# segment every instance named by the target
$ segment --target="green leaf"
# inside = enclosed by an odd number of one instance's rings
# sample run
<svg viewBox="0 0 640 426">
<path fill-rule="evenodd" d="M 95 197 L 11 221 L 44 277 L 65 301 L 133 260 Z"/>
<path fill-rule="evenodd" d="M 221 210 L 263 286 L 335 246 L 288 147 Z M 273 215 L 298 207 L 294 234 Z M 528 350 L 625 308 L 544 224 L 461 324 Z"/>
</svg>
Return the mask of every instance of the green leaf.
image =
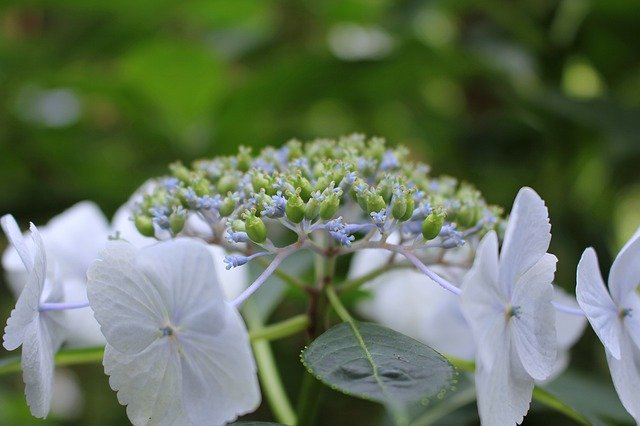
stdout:
<svg viewBox="0 0 640 426">
<path fill-rule="evenodd" d="M 576 372 L 566 372 L 549 384 L 545 385 L 545 389 L 563 401 L 565 405 L 570 407 L 584 416 L 595 426 L 615 424 L 633 424 L 633 420 L 622 406 L 612 385 L 600 379 L 593 378 Z"/>
<path fill-rule="evenodd" d="M 393 413 L 397 423 L 407 423 L 406 408 L 412 402 L 446 392 L 455 381 L 457 373 L 444 357 L 429 347 L 402 334 L 375 324 L 367 323 L 341 323 L 320 336 L 303 351 L 301 358 L 306 368 L 321 381 L 332 388 L 349 395 L 382 403 Z"/>
</svg>

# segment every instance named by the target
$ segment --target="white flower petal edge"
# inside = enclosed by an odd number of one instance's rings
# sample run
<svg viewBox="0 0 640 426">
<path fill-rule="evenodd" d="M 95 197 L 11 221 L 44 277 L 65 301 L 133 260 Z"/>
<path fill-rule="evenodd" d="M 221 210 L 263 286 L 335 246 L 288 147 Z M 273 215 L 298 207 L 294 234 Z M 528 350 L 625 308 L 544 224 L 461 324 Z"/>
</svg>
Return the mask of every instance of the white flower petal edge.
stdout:
<svg viewBox="0 0 640 426">
<path fill-rule="evenodd" d="M 138 250 L 126 241 L 109 242 L 89 271 L 89 299 L 108 343 L 104 361 L 105 371 L 110 377 L 111 388 L 118 391 L 118 400 L 127 406 L 128 417 L 135 425 L 220 424 L 234 420 L 237 416 L 255 410 L 261 401 L 255 366 L 245 325 L 236 309 L 224 300 L 210 253 L 202 243 L 192 239 L 178 238 Z"/>
<path fill-rule="evenodd" d="M 461 299 L 462 310 L 472 330 L 477 347 L 476 364 L 476 385 L 478 389 L 478 404 L 481 423 L 487 425 L 510 425 L 521 422 L 528 409 L 535 380 L 545 379 L 551 374 L 556 360 L 557 344 L 555 321 L 555 311 L 551 303 L 553 296 L 552 282 L 555 271 L 556 257 L 547 253 L 550 236 L 550 228 L 547 210 L 541 198 L 531 188 L 522 188 L 515 199 L 511 217 L 508 223 L 502 252 L 498 256 L 498 242 L 496 232 L 490 231 L 480 243 L 473 266 L 463 281 Z"/>
<path fill-rule="evenodd" d="M 585 313 L 594 330 L 604 345 L 609 367 L 616 390 L 625 409 L 632 415 L 636 422 L 640 424 L 640 354 L 640 298 L 635 290 L 638 284 L 638 263 L 640 263 L 640 231 L 636 233 L 623 248 L 613 263 L 609 279 L 610 295 L 601 276 L 595 251 L 591 248 L 586 249 L 578 265 L 577 274 L 577 295 L 578 303 Z"/>
<path fill-rule="evenodd" d="M 32 414 L 36 417 L 43 418 L 47 416 L 51 402 L 54 364 L 53 355 L 60 347 L 64 337 L 64 312 L 40 312 L 39 308 L 46 277 L 46 257 L 43 241 L 35 226 L 31 224 L 31 233 L 34 245 L 32 250 L 26 249 L 26 245 L 14 219 L 10 216 L 3 216 L 2 226 L 11 241 L 17 248 L 22 259 L 30 259 L 25 265 L 29 271 L 26 284 L 7 322 L 3 339 L 3 346 L 8 350 L 13 350 L 22 345 L 22 352 L 21 356 L 26 399 Z M 46 302 L 60 302 L 62 293 L 53 291 Z"/>
</svg>

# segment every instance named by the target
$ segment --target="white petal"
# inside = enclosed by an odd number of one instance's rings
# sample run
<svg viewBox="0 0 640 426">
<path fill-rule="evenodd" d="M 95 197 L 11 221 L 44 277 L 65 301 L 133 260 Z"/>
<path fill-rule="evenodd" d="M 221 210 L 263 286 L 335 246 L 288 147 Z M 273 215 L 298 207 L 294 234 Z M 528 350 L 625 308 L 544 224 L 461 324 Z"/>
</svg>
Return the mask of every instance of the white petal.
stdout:
<svg viewBox="0 0 640 426">
<path fill-rule="evenodd" d="M 596 254 L 592 247 L 584 251 L 577 268 L 577 279 L 576 292 L 577 300 L 594 330 L 604 345 L 615 358 L 620 359 L 620 345 L 621 327 L 618 318 L 618 309 L 607 291 L 600 272 Z"/>
<path fill-rule="evenodd" d="M 504 334 L 506 329 L 505 310 L 507 303 L 506 297 L 501 286 L 498 281 L 498 244 L 495 232 L 489 232 L 480 242 L 473 266 L 464 279 L 462 287 L 461 304 L 463 313 L 472 330 L 477 347 L 479 357 L 487 368 L 492 368 L 496 356 L 495 347 L 499 340 L 504 339 Z"/>
<path fill-rule="evenodd" d="M 624 407 L 633 417 L 638 424 L 640 424 L 640 385 L 640 351 L 636 345 L 632 342 L 630 336 L 622 336 L 620 344 L 620 356 L 618 360 L 610 353 L 606 350 L 607 359 L 615 388 Z"/>
<path fill-rule="evenodd" d="M 587 322 L 586 318 L 581 315 L 573 315 L 556 310 L 556 330 L 558 342 L 558 348 L 565 350 L 573 346 L 579 339 L 582 335 L 586 326 Z M 566 306 L 574 308 L 580 308 L 575 298 L 559 287 L 554 287 L 554 301 Z"/>
<path fill-rule="evenodd" d="M 30 324 L 26 331 L 22 351 L 22 361 L 23 379 L 25 383 L 25 395 L 32 414 L 36 417 L 43 418 L 47 416 L 50 406 L 52 394 L 54 362 L 53 356 L 60 346 L 62 339 L 62 332 L 63 312 L 53 312 L 42 315 Z"/>
<path fill-rule="evenodd" d="M 101 331 L 99 323 L 95 319 L 93 311 L 90 307 L 79 309 L 73 309 L 66 311 L 66 315 L 68 323 L 67 328 L 67 339 L 65 343 L 68 347 L 86 347 L 103 346 L 106 344 L 106 340 Z M 65 302 L 70 303 L 81 302 L 87 300 L 86 282 L 75 279 L 70 279 L 65 282 Z"/>
<path fill-rule="evenodd" d="M 132 355 L 122 354 L 108 344 L 105 350 L 104 362 L 105 372 L 110 376 L 109 381 L 111 388 L 117 391 L 118 402 L 127 406 L 127 414 L 133 425 L 170 425 L 187 424 L 182 406 L 180 359 L 177 351 L 171 346 L 176 344 L 168 339 L 159 339 L 138 354 Z"/>
<path fill-rule="evenodd" d="M 41 231 L 47 248 L 47 253 L 51 262 L 55 262 L 56 266 L 60 269 L 59 274 L 64 278 L 69 276 L 83 279 L 89 266 L 95 259 L 100 249 L 104 246 L 108 239 L 109 227 L 107 220 L 97 205 L 89 200 L 78 203 L 51 219 Z"/>
<path fill-rule="evenodd" d="M 169 313 L 172 324 L 188 325 L 190 318 L 197 315 L 204 310 L 216 315 L 210 318 L 209 327 L 217 323 L 221 318 L 217 318 L 223 304 L 223 294 L 217 279 L 217 275 L 211 255 L 204 244 L 198 240 L 186 238 L 180 238 L 147 247 L 140 251 L 136 260 L 136 265 L 154 286 L 162 297 L 164 305 Z"/>
<path fill-rule="evenodd" d="M 13 216 L 9 215 L 4 215 L 0 220 L 0 224 L 10 243 L 14 247 L 22 261 L 23 264 L 29 272 L 33 266 L 33 255 L 32 250 L 30 250 Z"/>
<path fill-rule="evenodd" d="M 100 323 L 102 332 L 108 342 L 119 352 L 130 354 L 138 353 L 148 346 L 161 334 L 160 330 L 168 324 L 169 316 L 165 302 L 156 288 L 145 274 L 141 272 L 136 264 L 138 253 L 137 249 L 129 243 L 122 241 L 110 241 L 89 269 L 87 291 L 90 304 L 94 311 L 96 320 Z"/>
<path fill-rule="evenodd" d="M 8 350 L 13 350 L 22 344 L 25 339 L 25 331 L 33 322 L 37 321 L 39 312 L 38 310 L 41 299 L 46 273 L 46 256 L 42 239 L 36 228 L 32 226 L 32 238 L 34 245 L 33 256 L 31 260 L 31 267 L 25 287 L 19 297 L 15 307 L 12 311 L 7 323 L 4 336 L 4 347 Z"/>
<path fill-rule="evenodd" d="M 640 283 L 640 231 L 638 231 L 627 243 L 618 254 L 612 265 L 609 277 L 609 291 L 614 301 L 619 307 L 629 293 L 634 292 Z"/>
<path fill-rule="evenodd" d="M 623 308 L 628 310 L 629 314 L 618 320 L 622 323 L 624 331 L 634 342 L 640 351 L 640 296 L 635 292 L 627 294 Z"/>
<path fill-rule="evenodd" d="M 555 325 L 555 309 L 551 303 L 553 298 L 553 288 L 551 283 L 555 272 L 556 258 L 550 254 L 545 254 L 540 260 L 523 274 L 514 287 L 512 302 L 513 306 L 518 309 L 518 314 L 510 318 L 510 329 L 513 343 L 516 348 L 522 364 L 529 375 L 537 380 L 543 380 L 549 376 L 556 360 L 556 353 L 557 341 Z"/>
<path fill-rule="evenodd" d="M 226 305 L 222 331 L 218 333 L 200 331 L 196 333 L 187 328 L 178 338 L 182 345 L 183 398 L 186 411 L 192 424 L 221 424 L 232 421 L 239 415 L 253 411 L 259 406 L 261 398 L 256 375 L 256 369 L 249 343 L 248 333 L 238 312 L 230 305 Z"/>
<path fill-rule="evenodd" d="M 543 201 L 535 191 L 526 187 L 521 189 L 516 197 L 508 222 L 500 258 L 500 279 L 508 294 L 521 275 L 531 267 L 547 252 L 551 237 L 550 231 L 551 227 L 548 216 L 548 211 Z"/>
<path fill-rule="evenodd" d="M 521 365 L 516 352 L 514 348 L 510 347 L 508 339 L 499 342 L 494 348 L 496 352 L 496 360 L 492 369 L 486 368 L 480 359 L 477 363 L 476 374 L 476 386 L 478 402 L 478 409 L 482 425 L 493 426 L 510 426 L 521 423 L 529 408 L 533 390 L 534 382 Z"/>
</svg>

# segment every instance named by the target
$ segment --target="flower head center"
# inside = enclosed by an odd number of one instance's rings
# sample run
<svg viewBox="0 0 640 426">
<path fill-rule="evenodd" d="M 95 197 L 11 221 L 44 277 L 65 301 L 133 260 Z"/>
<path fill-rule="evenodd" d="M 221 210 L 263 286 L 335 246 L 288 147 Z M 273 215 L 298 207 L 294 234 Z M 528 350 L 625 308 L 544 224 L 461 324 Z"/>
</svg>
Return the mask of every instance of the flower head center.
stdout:
<svg viewBox="0 0 640 426">
<path fill-rule="evenodd" d="M 166 326 L 162 328 L 160 328 L 160 330 L 162 333 L 162 337 L 168 337 L 173 336 L 175 331 L 174 330 L 171 326 Z"/>
<path fill-rule="evenodd" d="M 511 318 L 512 317 L 519 319 L 521 314 L 521 307 L 519 306 L 510 306 L 506 308 L 505 315 L 507 319 L 507 320 Z"/>
<path fill-rule="evenodd" d="M 632 315 L 632 308 L 621 308 L 619 311 L 619 318 L 622 320 L 626 318 L 627 317 L 631 317 Z"/>
</svg>

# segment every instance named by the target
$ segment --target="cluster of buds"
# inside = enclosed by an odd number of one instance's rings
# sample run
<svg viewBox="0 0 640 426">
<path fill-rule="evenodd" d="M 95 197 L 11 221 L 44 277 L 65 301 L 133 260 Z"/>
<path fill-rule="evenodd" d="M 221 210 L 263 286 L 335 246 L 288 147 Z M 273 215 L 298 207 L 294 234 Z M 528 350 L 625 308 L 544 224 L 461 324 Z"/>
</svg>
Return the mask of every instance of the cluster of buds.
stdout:
<svg viewBox="0 0 640 426">
<path fill-rule="evenodd" d="M 150 236 L 165 232 L 175 235 L 183 231 L 188 215 L 198 215 L 211 229 L 211 242 L 220 243 L 225 240 L 234 243 L 251 241 L 264 247 L 274 247 L 273 242 L 282 237 L 282 228 L 304 237 L 314 233 L 326 232 L 335 245 L 350 246 L 360 239 L 378 232 L 384 236 L 397 233 L 406 240 L 448 248 L 463 244 L 468 235 L 485 232 L 500 226 L 501 210 L 486 203 L 477 190 L 450 177 L 431 178 L 428 165 L 408 161 L 408 151 L 403 147 L 389 148 L 383 139 L 353 135 L 337 140 L 317 140 L 304 144 L 294 139 L 278 149 L 266 148 L 254 156 L 250 148 L 241 147 L 237 155 L 197 161 L 189 168 L 179 163 L 170 166 L 171 175 L 157 179 L 154 188 L 138 205 L 134 215 L 135 225 L 142 234 Z"/>
</svg>

